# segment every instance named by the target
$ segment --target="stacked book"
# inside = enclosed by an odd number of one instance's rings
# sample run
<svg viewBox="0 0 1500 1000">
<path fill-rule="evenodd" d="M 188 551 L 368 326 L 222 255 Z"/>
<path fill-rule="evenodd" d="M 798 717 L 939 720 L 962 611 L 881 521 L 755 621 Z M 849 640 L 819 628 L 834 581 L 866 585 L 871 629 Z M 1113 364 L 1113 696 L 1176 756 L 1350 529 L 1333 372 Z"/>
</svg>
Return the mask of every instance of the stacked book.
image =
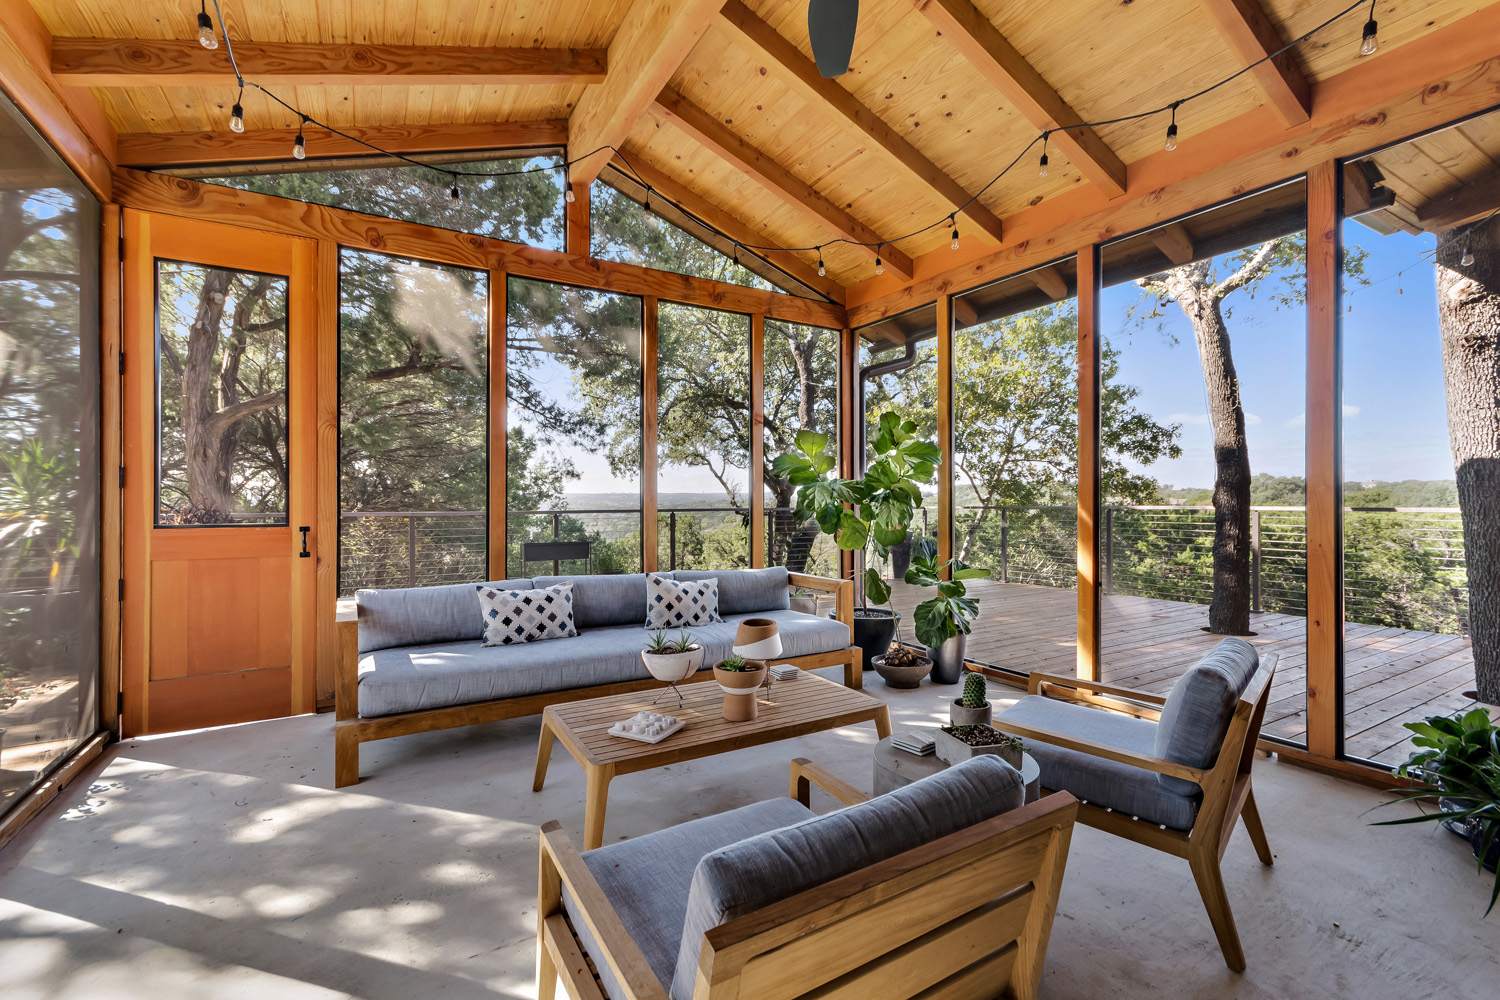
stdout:
<svg viewBox="0 0 1500 1000">
<path fill-rule="evenodd" d="M 793 680 L 799 675 L 800 671 L 798 667 L 793 664 L 786 663 L 770 665 L 769 670 L 771 677 L 775 680 L 780 681 Z"/>
<path fill-rule="evenodd" d="M 921 732 L 906 732 L 892 737 L 892 747 L 920 756 L 929 755 L 935 753 L 935 741 L 933 737 Z"/>
</svg>

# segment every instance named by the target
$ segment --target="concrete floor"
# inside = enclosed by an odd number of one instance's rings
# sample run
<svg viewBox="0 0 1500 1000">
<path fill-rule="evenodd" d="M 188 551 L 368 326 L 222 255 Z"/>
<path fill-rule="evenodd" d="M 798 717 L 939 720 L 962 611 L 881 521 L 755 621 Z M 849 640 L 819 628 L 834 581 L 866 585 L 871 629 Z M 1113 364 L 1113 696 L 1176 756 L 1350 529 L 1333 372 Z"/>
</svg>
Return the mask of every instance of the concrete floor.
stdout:
<svg viewBox="0 0 1500 1000">
<path fill-rule="evenodd" d="M 584 788 L 581 771 L 559 751 L 543 793 L 529 791 L 538 720 L 525 719 L 366 745 L 360 786 L 332 791 L 332 719 L 321 715 L 123 743 L 0 854 L 0 994 L 10 1000 L 41 998 L 317 998 L 534 997 L 533 934 L 537 824 L 556 817 L 581 840 Z M 1500 913 L 1481 921 L 1489 886 L 1459 839 L 1430 827 L 1371 828 L 1364 812 L 1384 797 L 1366 788 L 1268 760 L 1257 762 L 1258 798 L 1278 864 L 1260 867 L 1241 829 L 1227 852 L 1223 868 L 1250 966 L 1243 976 L 1226 971 L 1185 863 L 1080 827 L 1075 834 L 1047 963 L 1043 995 L 1052 998 L 1493 998 L 1500 978 Z M 613 784 L 606 837 L 623 838 L 786 791 L 786 760 L 807 755 L 868 790 L 873 726 L 862 726 L 622 778 Z M 941 721 L 953 688 L 889 691 L 871 674 L 871 692 L 891 702 L 896 728 Z M 996 687 L 991 696 L 1002 705 L 1015 693 Z"/>
</svg>

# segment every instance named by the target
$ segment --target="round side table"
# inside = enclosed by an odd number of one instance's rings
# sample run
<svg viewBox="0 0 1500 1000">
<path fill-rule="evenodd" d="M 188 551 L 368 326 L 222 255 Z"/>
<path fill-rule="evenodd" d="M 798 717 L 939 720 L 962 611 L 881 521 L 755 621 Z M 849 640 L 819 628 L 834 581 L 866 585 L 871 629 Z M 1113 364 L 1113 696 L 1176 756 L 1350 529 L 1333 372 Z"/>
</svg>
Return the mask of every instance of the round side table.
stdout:
<svg viewBox="0 0 1500 1000">
<path fill-rule="evenodd" d="M 880 795 L 947 768 L 947 764 L 933 755 L 918 756 L 892 747 L 892 736 L 878 741 L 874 753 L 873 782 L 874 794 Z M 1029 754 L 1023 753 L 1021 770 L 1026 792 L 1026 803 L 1036 801 L 1040 795 L 1040 768 Z"/>
</svg>

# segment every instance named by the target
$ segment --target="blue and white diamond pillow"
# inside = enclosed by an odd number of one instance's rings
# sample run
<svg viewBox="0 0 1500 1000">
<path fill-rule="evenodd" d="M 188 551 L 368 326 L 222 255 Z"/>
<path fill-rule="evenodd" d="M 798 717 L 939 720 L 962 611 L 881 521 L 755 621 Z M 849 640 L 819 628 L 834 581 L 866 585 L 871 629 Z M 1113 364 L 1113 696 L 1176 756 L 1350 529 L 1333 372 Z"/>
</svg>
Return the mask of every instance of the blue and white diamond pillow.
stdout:
<svg viewBox="0 0 1500 1000">
<path fill-rule="evenodd" d="M 500 590 L 481 584 L 476 586 L 484 624 L 483 646 L 518 644 L 577 635 L 573 611 L 573 581 L 568 581 L 545 589 L 523 590 Z"/>
<path fill-rule="evenodd" d="M 694 581 L 678 581 L 653 574 L 647 574 L 647 629 L 684 628 L 725 621 L 718 612 L 718 590 L 716 578 Z"/>
</svg>

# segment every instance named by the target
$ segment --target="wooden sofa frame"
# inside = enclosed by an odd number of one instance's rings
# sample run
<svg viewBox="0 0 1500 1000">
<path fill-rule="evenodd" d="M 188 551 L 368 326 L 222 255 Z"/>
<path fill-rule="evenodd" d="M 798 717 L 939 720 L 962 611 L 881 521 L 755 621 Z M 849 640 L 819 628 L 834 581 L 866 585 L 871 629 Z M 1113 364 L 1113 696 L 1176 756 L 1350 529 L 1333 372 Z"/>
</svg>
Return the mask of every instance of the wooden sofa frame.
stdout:
<svg viewBox="0 0 1500 1000">
<path fill-rule="evenodd" d="M 1071 795 L 1056 794 L 732 920 L 707 932 L 701 947 L 693 1000 L 784 1000 L 815 996 L 822 1000 L 867 1000 L 871 997 L 1033 998 L 1037 993 L 1078 807 Z M 571 1000 L 603 1000 L 597 966 L 606 962 L 629 1000 L 668 1000 L 668 995 L 568 837 L 554 820 L 541 827 L 537 959 L 539 1000 L 554 1000 L 559 979 Z M 814 783 L 847 805 L 865 801 L 867 796 L 804 758 L 792 761 L 790 794 L 806 805 Z M 598 944 L 597 954 L 587 955 L 562 905 L 564 890 L 576 901 L 578 913 Z"/>
<path fill-rule="evenodd" d="M 335 676 L 334 787 L 345 787 L 359 782 L 359 752 L 361 743 L 413 734 L 539 714 L 548 705 L 663 687 L 662 682 L 646 676 L 638 680 L 361 719 L 358 713 L 358 630 L 357 611 L 342 613 L 337 622 L 340 650 Z M 788 586 L 835 596 L 835 618 L 853 630 L 854 587 L 851 581 L 791 572 Z M 845 686 L 862 689 L 863 661 L 861 648 L 852 645 L 845 649 L 803 656 L 776 659 L 806 669 L 843 665 Z M 712 672 L 703 670 L 686 682 L 712 680 Z"/>
<path fill-rule="evenodd" d="M 1247 965 L 1225 889 L 1220 866 L 1237 820 L 1242 820 L 1260 861 L 1269 867 L 1274 862 L 1255 801 L 1251 781 L 1251 768 L 1277 662 L 1277 654 L 1266 654 L 1237 702 L 1220 751 L 1212 768 L 1202 769 L 1016 723 L 997 715 L 993 726 L 1013 735 L 1195 782 L 1202 788 L 1202 800 L 1192 828 L 1187 831 L 1174 830 L 1084 801 L 1077 817 L 1084 824 L 1187 860 L 1229 969 L 1242 973 Z M 1159 722 L 1166 697 L 1138 690 L 1063 676 L 1033 673 L 1029 680 L 1028 693 Z"/>
</svg>

